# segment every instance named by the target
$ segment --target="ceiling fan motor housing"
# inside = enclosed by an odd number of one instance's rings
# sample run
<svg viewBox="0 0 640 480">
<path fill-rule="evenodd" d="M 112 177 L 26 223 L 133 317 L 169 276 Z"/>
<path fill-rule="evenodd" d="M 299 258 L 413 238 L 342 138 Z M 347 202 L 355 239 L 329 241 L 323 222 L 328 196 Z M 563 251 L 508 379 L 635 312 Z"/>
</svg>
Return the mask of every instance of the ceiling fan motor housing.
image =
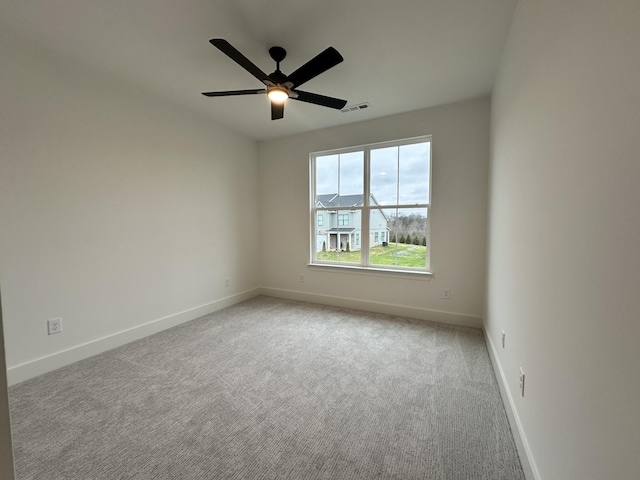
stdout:
<svg viewBox="0 0 640 480">
<path fill-rule="evenodd" d="M 282 73 L 279 69 L 278 69 L 269 75 L 269 79 L 275 84 L 278 85 L 282 85 L 287 82 L 287 76 Z"/>
</svg>

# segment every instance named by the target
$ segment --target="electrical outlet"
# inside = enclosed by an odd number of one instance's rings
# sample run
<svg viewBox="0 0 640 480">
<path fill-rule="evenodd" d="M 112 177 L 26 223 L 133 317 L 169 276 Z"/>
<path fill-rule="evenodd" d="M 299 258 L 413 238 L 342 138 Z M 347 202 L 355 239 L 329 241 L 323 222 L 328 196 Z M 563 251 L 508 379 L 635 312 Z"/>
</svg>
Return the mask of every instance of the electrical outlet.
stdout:
<svg viewBox="0 0 640 480">
<path fill-rule="evenodd" d="M 450 299 L 451 298 L 451 294 L 450 289 L 444 289 L 442 294 L 442 298 L 446 299 Z"/>
<path fill-rule="evenodd" d="M 520 370 L 519 381 L 519 386 L 522 398 L 523 396 L 524 398 L 525 390 L 525 374 L 521 366 Z"/>
<path fill-rule="evenodd" d="M 505 346 L 506 335 L 504 330 L 502 330 L 502 347 L 504 350 Z"/>
<path fill-rule="evenodd" d="M 225 280 L 225 287 L 230 287 L 231 285 L 231 279 L 230 277 L 226 277 Z"/>
<path fill-rule="evenodd" d="M 300 283 L 304 283 L 304 276 L 305 275 L 301 274 L 299 276 L 299 281 Z"/>
<path fill-rule="evenodd" d="M 62 331 L 62 319 L 60 318 L 56 318 L 52 319 L 49 319 L 47 322 L 48 331 L 48 335 L 51 335 L 59 333 Z"/>
</svg>

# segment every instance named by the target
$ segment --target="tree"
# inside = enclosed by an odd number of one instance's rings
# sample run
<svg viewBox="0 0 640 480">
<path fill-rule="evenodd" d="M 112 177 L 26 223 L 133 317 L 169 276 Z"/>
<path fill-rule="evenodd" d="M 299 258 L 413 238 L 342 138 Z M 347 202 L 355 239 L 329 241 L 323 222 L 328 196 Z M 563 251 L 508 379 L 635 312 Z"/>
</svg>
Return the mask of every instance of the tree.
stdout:
<svg viewBox="0 0 640 480">
<path fill-rule="evenodd" d="M 322 252 L 325 252 L 326 254 L 326 241 L 323 241 L 322 248 Z"/>
<path fill-rule="evenodd" d="M 419 245 L 420 243 L 420 242 L 417 235 L 414 235 L 413 240 L 413 244 L 415 245 Z"/>
<path fill-rule="evenodd" d="M 404 235 L 400 235 L 398 242 L 399 243 L 405 243 L 405 237 Z"/>
<path fill-rule="evenodd" d="M 422 242 L 422 246 L 426 246 L 426 237 L 423 237 Z"/>
<path fill-rule="evenodd" d="M 350 253 L 350 242 L 347 242 L 346 245 L 346 252 L 349 253 Z"/>
<path fill-rule="evenodd" d="M 397 216 L 390 216 L 387 225 L 393 233 L 394 241 L 397 237 L 399 243 L 412 243 L 413 237 L 418 232 L 424 233 L 427 229 L 427 217 L 414 213 L 407 215 L 401 214 Z M 405 242 L 400 241 L 400 235 L 405 236 Z"/>
<path fill-rule="evenodd" d="M 390 235 L 390 239 L 388 240 L 392 243 L 395 243 L 396 241 L 396 237 L 395 233 L 391 233 Z"/>
</svg>

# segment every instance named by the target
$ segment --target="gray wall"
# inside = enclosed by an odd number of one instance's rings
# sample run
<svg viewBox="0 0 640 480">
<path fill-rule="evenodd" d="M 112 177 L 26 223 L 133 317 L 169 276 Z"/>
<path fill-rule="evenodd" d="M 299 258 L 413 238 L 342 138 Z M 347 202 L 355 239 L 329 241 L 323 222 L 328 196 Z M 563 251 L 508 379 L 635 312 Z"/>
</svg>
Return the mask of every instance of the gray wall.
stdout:
<svg viewBox="0 0 640 480">
<path fill-rule="evenodd" d="M 640 4 L 635 0 L 598 1 L 594 0 L 524 0 L 519 3 L 493 97 L 488 286 L 486 326 L 539 479 L 550 480 L 582 479 L 590 480 L 639 478 L 640 466 L 640 373 L 638 357 L 640 350 L 639 293 L 640 281 L 640 88 Z M 518 369 L 523 366 L 526 376 L 526 394 L 523 399 L 518 392 Z M 501 330 L 507 334 L 506 349 L 500 347 Z"/>
<path fill-rule="evenodd" d="M 360 308 L 373 308 L 425 318 L 481 326 L 484 303 L 487 178 L 488 173 L 490 105 L 488 97 L 357 123 L 259 143 L 261 212 L 262 284 L 271 293 L 303 300 L 330 302 Z M 433 178 L 431 232 L 432 249 L 431 266 L 435 276 L 430 280 L 367 274 L 354 278 L 355 273 L 338 273 L 326 269 L 308 268 L 309 250 L 309 156 L 311 152 L 426 135 L 432 134 Z M 451 289 L 451 300 L 443 300 L 441 291 L 446 288 Z M 281 245 L 286 235 L 286 248 L 272 248 Z M 305 282 L 298 281 L 302 273 Z"/>
<path fill-rule="evenodd" d="M 3 287 L 6 351 L 10 382 L 20 380 L 206 313 L 259 288 L 259 257 L 255 245 L 258 238 L 257 143 L 133 86 L 29 44 L 29 38 L 14 38 L 4 31 L 0 52 L 3 73 L 0 94 L 0 131 L 2 135 L 0 162 L 0 277 Z M 46 320 L 55 317 L 63 317 L 63 333 L 47 336 Z M 232 277 L 232 286 L 225 289 L 224 277 Z"/>
</svg>

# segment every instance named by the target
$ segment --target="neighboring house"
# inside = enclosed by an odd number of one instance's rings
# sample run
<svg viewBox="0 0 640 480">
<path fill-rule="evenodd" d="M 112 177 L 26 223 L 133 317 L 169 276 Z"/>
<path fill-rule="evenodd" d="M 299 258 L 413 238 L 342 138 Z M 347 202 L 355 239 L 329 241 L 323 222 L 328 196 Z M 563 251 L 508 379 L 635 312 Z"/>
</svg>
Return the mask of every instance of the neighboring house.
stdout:
<svg viewBox="0 0 640 480">
<path fill-rule="evenodd" d="M 346 250 L 348 242 L 350 250 L 361 250 L 361 220 L 362 210 L 358 208 L 351 210 L 342 209 L 318 211 L 316 219 L 316 251 L 321 251 L 324 243 L 328 250 Z M 360 194 L 341 196 L 337 194 L 325 194 L 316 196 L 316 206 L 321 208 L 362 207 L 364 195 Z M 375 209 L 371 210 L 370 227 L 371 236 L 370 241 L 370 246 L 381 245 L 389 241 L 387 218 L 383 211 Z M 370 205 L 379 205 L 374 196 L 370 195 L 371 201 Z"/>
</svg>

